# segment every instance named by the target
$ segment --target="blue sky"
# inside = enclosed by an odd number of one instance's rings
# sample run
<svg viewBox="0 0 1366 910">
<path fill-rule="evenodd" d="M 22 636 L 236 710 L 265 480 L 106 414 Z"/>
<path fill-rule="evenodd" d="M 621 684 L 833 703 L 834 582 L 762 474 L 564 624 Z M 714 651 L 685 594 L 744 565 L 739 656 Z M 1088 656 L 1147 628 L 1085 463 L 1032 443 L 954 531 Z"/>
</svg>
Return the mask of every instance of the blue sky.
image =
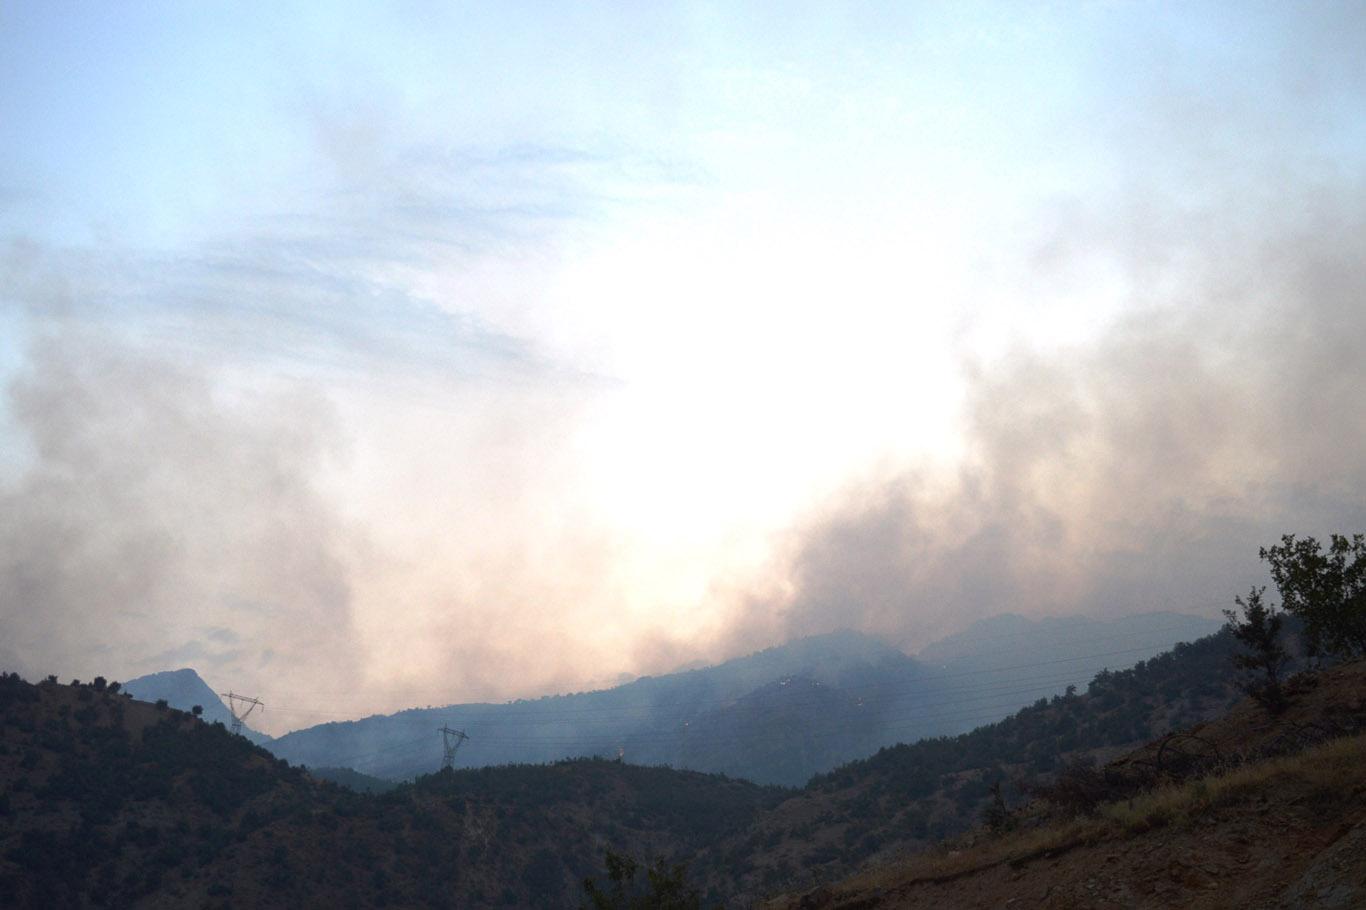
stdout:
<svg viewBox="0 0 1366 910">
<path fill-rule="evenodd" d="M 434 687 L 483 698 L 578 685 L 847 623 L 914 644 L 1000 610 L 1119 612 L 1157 602 L 1203 602 L 1256 566 L 1231 556 L 1125 599 L 1119 566 L 1154 539 L 1208 540 L 1217 525 L 1255 553 L 1256 509 L 1281 502 L 1268 521 L 1346 522 L 1325 503 L 1357 466 L 1323 459 L 1312 483 L 1284 455 L 1246 456 L 1250 435 L 1285 427 L 1269 366 L 1235 382 L 1231 364 L 1264 352 L 1310 290 L 1333 302 L 1349 292 L 1366 157 L 1366 27 L 1359 4 L 656 4 L 83 4 L 16 2 L 0 7 L 0 375 L 9 387 L 0 460 L 13 513 L 87 541 L 57 565 L 20 567 L 34 607 L 11 618 L 23 647 L 79 672 L 143 672 L 162 653 L 204 653 L 217 673 L 263 682 L 311 660 L 368 680 L 369 706 L 432 700 Z M 153 540 L 169 547 L 162 560 L 136 561 L 123 596 L 186 611 L 155 642 L 130 618 L 97 655 L 81 616 L 123 614 L 113 593 L 92 606 L 86 582 Z M 1154 380 L 1199 370 L 1201 388 L 1254 419 L 1210 442 L 1208 414 Z M 1116 453 L 1169 431 L 1186 449 L 1221 453 L 1169 489 L 1171 463 Z M 213 541 L 243 540 L 242 553 L 279 552 L 283 501 L 310 515 L 273 571 L 244 567 Z M 990 540 L 1002 549 L 1000 583 L 974 589 L 959 561 Z M 96 526 L 130 505 L 85 477 L 146 485 L 116 541 Z M 338 629 L 332 659 L 279 645 L 321 621 Z M 863 605 L 843 571 L 856 562 L 887 585 Z M 829 561 L 842 530 L 872 535 L 859 560 Z M 944 518 L 941 535 L 905 537 L 905 510 Z M 215 657 L 207 631 L 240 623 L 235 647 Z M 1150 469 L 1160 494 L 1113 499 Z M 1184 350 L 1160 376 L 1122 365 L 1162 361 Z M 35 528 L 15 518 L 5 532 L 32 541 Z M 453 660 L 469 670 L 453 683 L 437 682 Z M 300 563 L 318 582 L 301 593 Z"/>
</svg>

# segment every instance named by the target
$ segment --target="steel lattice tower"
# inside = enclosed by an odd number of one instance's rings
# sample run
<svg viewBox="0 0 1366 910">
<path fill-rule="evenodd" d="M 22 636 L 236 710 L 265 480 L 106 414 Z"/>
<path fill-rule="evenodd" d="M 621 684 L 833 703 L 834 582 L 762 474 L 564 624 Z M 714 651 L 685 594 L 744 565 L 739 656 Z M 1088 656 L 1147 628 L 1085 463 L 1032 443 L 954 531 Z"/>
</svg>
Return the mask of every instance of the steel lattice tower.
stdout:
<svg viewBox="0 0 1366 910">
<path fill-rule="evenodd" d="M 443 725 L 439 730 L 443 738 L 443 756 L 442 769 L 453 768 L 453 764 L 456 753 L 463 742 L 470 737 L 462 730 L 455 730 Z"/>
<path fill-rule="evenodd" d="M 258 707 L 264 711 L 264 703 L 257 698 L 236 694 L 231 691 L 227 693 L 220 693 L 220 696 L 227 699 L 228 706 L 233 718 L 232 725 L 232 732 L 240 735 L 246 718 L 250 714 Z"/>
</svg>

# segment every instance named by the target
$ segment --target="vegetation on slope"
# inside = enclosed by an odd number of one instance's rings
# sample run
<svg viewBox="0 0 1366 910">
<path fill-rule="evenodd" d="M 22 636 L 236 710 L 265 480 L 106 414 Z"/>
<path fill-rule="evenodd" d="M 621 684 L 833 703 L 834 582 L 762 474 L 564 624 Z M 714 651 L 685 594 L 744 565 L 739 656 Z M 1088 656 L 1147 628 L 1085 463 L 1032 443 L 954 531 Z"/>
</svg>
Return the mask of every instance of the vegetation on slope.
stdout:
<svg viewBox="0 0 1366 910">
<path fill-rule="evenodd" d="M 1353 907 L 1366 898 L 1366 861 L 1356 848 L 1331 858 L 1331 874 L 1324 873 L 1324 852 L 1339 842 L 1366 843 L 1366 666 L 1358 661 L 1319 677 L 1304 674 L 1287 684 L 1287 705 L 1278 716 L 1249 700 L 1219 721 L 1155 741 L 1084 777 L 1091 800 L 1078 800 L 1069 786 L 1041 787 L 1042 798 L 1015 811 L 996 833 L 983 828 L 911 858 L 870 869 L 843 882 L 777 901 L 778 905 L 817 908 L 899 906 L 999 906 L 1011 897 L 1027 901 L 1046 895 L 1055 905 L 1095 905 L 1103 897 L 1121 905 L 1228 906 L 1302 904 L 1324 885 Z M 1172 745 L 1194 740 L 1204 742 L 1193 762 L 1161 761 Z"/>
<path fill-rule="evenodd" d="M 1234 643 L 1228 632 L 1220 632 L 1119 672 L 1101 672 L 1085 691 L 1041 700 L 1006 719 L 965 734 L 894 746 L 815 778 L 801 792 L 758 819 L 753 828 L 728 839 L 720 848 L 728 861 L 726 868 L 744 894 L 768 894 L 840 878 L 863 866 L 922 851 L 977 825 L 990 804 L 993 785 L 1002 783 L 1013 804 L 1025 798 L 1020 783 L 1045 779 L 1070 762 L 1105 759 L 1170 731 L 1216 717 L 1243 698 L 1228 671 Z"/>
<path fill-rule="evenodd" d="M 204 724 L 190 715 L 79 686 L 32 685 L 8 674 L 0 682 L 0 904 L 7 907 L 100 906 L 556 906 L 577 904 L 584 879 L 600 870 L 604 847 L 620 843 L 649 856 L 700 854 L 726 831 L 744 827 L 787 792 L 707 775 L 596 760 L 436 774 L 374 797 L 315 779 L 217 725 Z"/>
</svg>

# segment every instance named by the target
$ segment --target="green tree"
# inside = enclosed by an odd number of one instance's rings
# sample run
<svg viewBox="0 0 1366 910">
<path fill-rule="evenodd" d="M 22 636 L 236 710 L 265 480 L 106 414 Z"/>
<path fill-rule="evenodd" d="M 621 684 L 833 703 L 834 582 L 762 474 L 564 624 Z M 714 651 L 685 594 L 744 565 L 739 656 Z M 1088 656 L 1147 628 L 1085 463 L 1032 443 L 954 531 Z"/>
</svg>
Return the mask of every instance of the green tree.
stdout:
<svg viewBox="0 0 1366 910">
<path fill-rule="evenodd" d="M 1280 593 L 1284 610 L 1303 621 L 1307 648 L 1312 656 L 1323 654 L 1350 658 L 1366 655 L 1366 535 L 1356 534 L 1351 537 L 1332 534 L 1326 551 L 1314 537 L 1298 539 L 1293 535 L 1283 535 L 1281 545 L 1260 549 L 1260 556 L 1270 564 L 1270 571 Z"/>
<path fill-rule="evenodd" d="M 1235 597 L 1235 603 L 1242 613 L 1231 610 L 1224 611 L 1230 633 L 1246 648 L 1246 652 L 1233 654 L 1231 658 L 1235 666 L 1247 674 L 1241 685 L 1244 691 L 1272 713 L 1279 713 L 1285 706 L 1284 690 L 1281 684 L 1281 674 L 1290 658 L 1282 643 L 1281 632 L 1284 615 L 1263 601 L 1264 588 L 1253 587 L 1246 599 Z"/>
</svg>

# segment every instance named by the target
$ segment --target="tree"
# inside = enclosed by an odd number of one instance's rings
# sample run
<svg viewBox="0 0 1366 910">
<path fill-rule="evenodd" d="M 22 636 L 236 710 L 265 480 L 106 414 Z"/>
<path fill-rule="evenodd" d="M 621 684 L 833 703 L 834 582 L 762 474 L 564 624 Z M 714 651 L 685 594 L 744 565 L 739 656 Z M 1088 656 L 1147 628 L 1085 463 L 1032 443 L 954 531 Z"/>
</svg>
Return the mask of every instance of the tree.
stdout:
<svg viewBox="0 0 1366 910">
<path fill-rule="evenodd" d="M 1234 665 L 1249 674 L 1241 684 L 1242 689 L 1270 712 L 1279 713 L 1285 706 L 1284 690 L 1281 684 L 1281 673 L 1290 658 L 1281 641 L 1283 614 L 1263 602 L 1264 587 L 1253 587 L 1246 599 L 1235 597 L 1235 604 L 1241 609 L 1242 617 L 1235 610 L 1224 610 L 1228 630 L 1248 651 L 1231 655 Z"/>
<path fill-rule="evenodd" d="M 92 685 L 96 691 L 104 691 L 106 687 L 106 680 L 103 676 L 98 676 L 93 679 Z"/>
<path fill-rule="evenodd" d="M 584 906 L 590 910 L 700 910 L 701 900 L 699 893 L 687 885 L 685 878 L 686 868 L 685 864 L 667 865 L 662 858 L 646 869 L 646 882 L 636 884 L 635 876 L 641 866 L 631 857 L 607 850 L 605 856 L 610 885 L 605 889 L 600 887 L 591 879 L 584 880 L 584 887 L 587 897 Z"/>
<path fill-rule="evenodd" d="M 992 833 L 1001 833 L 1014 828 L 1014 820 L 1004 800 L 1001 780 L 996 780 L 989 788 L 991 802 L 983 814 L 983 819 Z"/>
<path fill-rule="evenodd" d="M 197 704 L 193 705 L 191 710 L 193 715 L 197 718 L 202 717 L 203 709 L 202 705 Z"/>
<path fill-rule="evenodd" d="M 1260 549 L 1260 556 L 1270 564 L 1270 571 L 1280 593 L 1284 610 L 1303 621 L 1306 643 L 1311 656 L 1323 654 L 1348 658 L 1366 655 L 1366 535 L 1356 534 L 1350 538 L 1333 533 L 1327 550 L 1313 537 L 1298 539 L 1293 535 L 1283 535 L 1281 545 Z"/>
</svg>

